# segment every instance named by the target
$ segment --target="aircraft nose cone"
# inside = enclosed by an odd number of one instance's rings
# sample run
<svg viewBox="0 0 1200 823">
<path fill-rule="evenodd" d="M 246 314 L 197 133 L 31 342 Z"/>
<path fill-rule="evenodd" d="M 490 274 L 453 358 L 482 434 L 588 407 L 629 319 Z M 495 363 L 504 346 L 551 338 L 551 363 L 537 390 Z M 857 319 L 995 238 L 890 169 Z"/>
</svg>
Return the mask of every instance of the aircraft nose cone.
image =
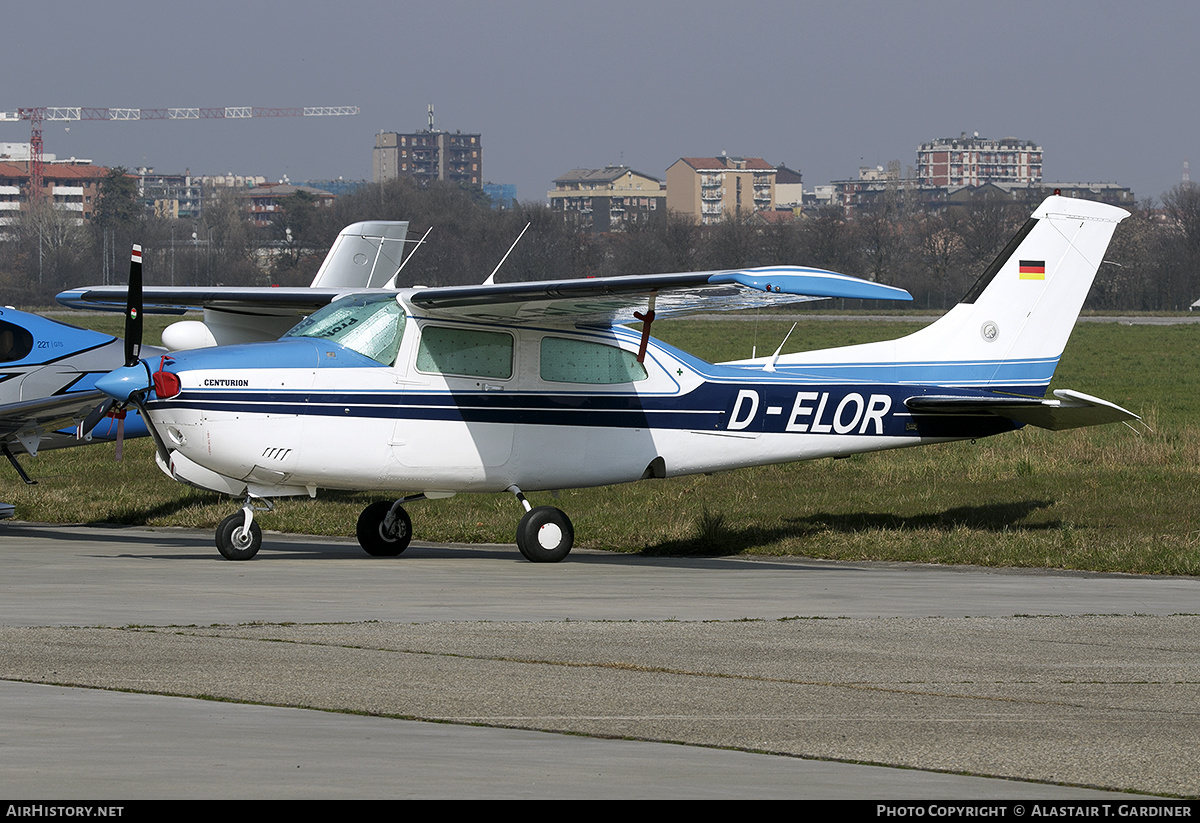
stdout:
<svg viewBox="0 0 1200 823">
<path fill-rule="evenodd" d="M 146 368 L 140 363 L 136 365 L 119 368 L 96 380 L 95 387 L 99 390 L 118 401 L 123 402 L 127 401 L 132 393 L 145 390 L 150 387 L 150 379 Z"/>
</svg>

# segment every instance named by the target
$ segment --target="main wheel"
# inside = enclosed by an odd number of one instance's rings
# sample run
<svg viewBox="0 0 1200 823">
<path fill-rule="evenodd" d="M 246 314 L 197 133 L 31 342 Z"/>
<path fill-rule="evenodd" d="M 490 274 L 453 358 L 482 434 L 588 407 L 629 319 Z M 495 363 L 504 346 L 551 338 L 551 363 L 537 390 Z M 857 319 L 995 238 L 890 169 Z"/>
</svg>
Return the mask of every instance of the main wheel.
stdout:
<svg viewBox="0 0 1200 823">
<path fill-rule="evenodd" d="M 215 540 L 217 548 L 226 559 L 238 561 L 248 560 L 254 557 L 260 549 L 262 541 L 261 529 L 257 523 L 252 521 L 248 530 L 244 529 L 244 513 L 240 511 L 222 520 L 215 533 Z"/>
<path fill-rule="evenodd" d="M 525 514 L 519 524 L 517 531 L 517 545 L 522 555 L 531 562 L 559 562 L 567 556 L 572 548 L 574 535 L 571 521 L 565 513 L 555 507 L 544 506 L 533 509 Z"/>
<path fill-rule="evenodd" d="M 386 517 L 394 504 L 385 500 L 367 506 L 361 514 L 357 522 L 356 535 L 361 547 L 371 556 L 396 556 L 402 553 L 410 543 L 412 533 L 410 517 L 402 507 L 397 509 L 392 529 L 386 529 L 384 525 Z"/>
</svg>

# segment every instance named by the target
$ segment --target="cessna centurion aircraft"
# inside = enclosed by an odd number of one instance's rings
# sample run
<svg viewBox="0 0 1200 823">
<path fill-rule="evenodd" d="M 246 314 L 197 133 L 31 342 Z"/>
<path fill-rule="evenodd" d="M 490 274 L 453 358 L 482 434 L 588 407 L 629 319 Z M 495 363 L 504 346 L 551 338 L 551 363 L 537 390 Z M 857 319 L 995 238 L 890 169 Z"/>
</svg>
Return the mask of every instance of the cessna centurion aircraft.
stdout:
<svg viewBox="0 0 1200 823">
<path fill-rule="evenodd" d="M 275 297 L 225 291 L 215 299 L 306 313 L 332 300 L 276 341 L 193 350 L 143 360 L 96 381 L 117 403 L 135 406 L 151 421 L 159 467 L 177 480 L 245 499 L 244 507 L 221 523 L 215 540 L 224 557 L 245 561 L 259 551 L 262 532 L 252 519 L 257 502 L 274 496 L 316 494 L 319 488 L 393 491 L 392 498 L 366 507 L 357 523 L 358 542 L 372 555 L 399 555 L 409 543 L 412 528 L 404 503 L 466 492 L 512 492 L 526 509 L 517 530 L 517 548 L 532 562 L 560 562 L 573 546 L 570 518 L 556 507 L 529 505 L 524 492 L 611 484 L 988 436 L 1030 424 L 1054 430 L 1134 419 L 1136 415 L 1105 401 L 1065 389 L 1043 396 L 1116 226 L 1128 213 L 1108 205 L 1054 196 L 1041 205 L 960 304 L 926 329 L 893 341 L 711 364 L 650 338 L 654 318 L 824 298 L 911 299 L 903 290 L 820 270 L 791 267 L 499 284 L 415 289 L 361 289 L 335 300 L 336 290 L 273 290 Z M 59 298 L 73 306 L 118 300 L 115 290 L 80 289 Z M 621 325 L 641 320 L 641 332 Z M 176 301 L 194 305 L 195 293 Z"/>
</svg>

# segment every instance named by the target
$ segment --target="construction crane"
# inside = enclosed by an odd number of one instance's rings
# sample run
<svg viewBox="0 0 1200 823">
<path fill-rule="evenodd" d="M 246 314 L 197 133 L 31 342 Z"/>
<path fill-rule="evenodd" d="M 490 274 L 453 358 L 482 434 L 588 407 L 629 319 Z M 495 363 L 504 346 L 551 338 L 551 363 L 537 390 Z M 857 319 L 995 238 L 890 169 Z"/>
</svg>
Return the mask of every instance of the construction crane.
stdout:
<svg viewBox="0 0 1200 823">
<path fill-rule="evenodd" d="M 0 122 L 31 121 L 30 200 L 39 199 L 43 194 L 43 155 L 42 122 L 98 120 L 121 121 L 156 120 L 240 119 L 256 117 L 356 116 L 360 111 L 358 106 L 270 108 L 240 106 L 219 108 L 185 107 L 146 109 L 123 108 L 53 107 L 19 108 L 15 111 L 0 111 Z"/>
</svg>

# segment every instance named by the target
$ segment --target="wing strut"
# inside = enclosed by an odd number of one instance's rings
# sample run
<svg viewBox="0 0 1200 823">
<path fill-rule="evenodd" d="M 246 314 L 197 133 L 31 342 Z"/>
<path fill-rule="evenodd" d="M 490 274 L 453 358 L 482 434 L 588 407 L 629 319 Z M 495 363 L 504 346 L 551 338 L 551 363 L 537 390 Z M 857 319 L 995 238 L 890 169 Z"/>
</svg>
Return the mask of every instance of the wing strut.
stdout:
<svg viewBox="0 0 1200 823">
<path fill-rule="evenodd" d="M 652 323 L 655 317 L 655 310 L 654 310 L 656 295 L 650 295 L 647 313 L 633 312 L 635 318 L 643 322 L 642 335 L 637 356 L 637 362 L 643 365 L 650 335 L 650 331 Z"/>
<path fill-rule="evenodd" d="M 7 459 L 18 474 L 23 482 L 28 485 L 36 485 L 37 481 L 30 478 L 18 461 L 14 454 L 9 449 L 7 444 L 3 444 L 0 448 Z"/>
</svg>

